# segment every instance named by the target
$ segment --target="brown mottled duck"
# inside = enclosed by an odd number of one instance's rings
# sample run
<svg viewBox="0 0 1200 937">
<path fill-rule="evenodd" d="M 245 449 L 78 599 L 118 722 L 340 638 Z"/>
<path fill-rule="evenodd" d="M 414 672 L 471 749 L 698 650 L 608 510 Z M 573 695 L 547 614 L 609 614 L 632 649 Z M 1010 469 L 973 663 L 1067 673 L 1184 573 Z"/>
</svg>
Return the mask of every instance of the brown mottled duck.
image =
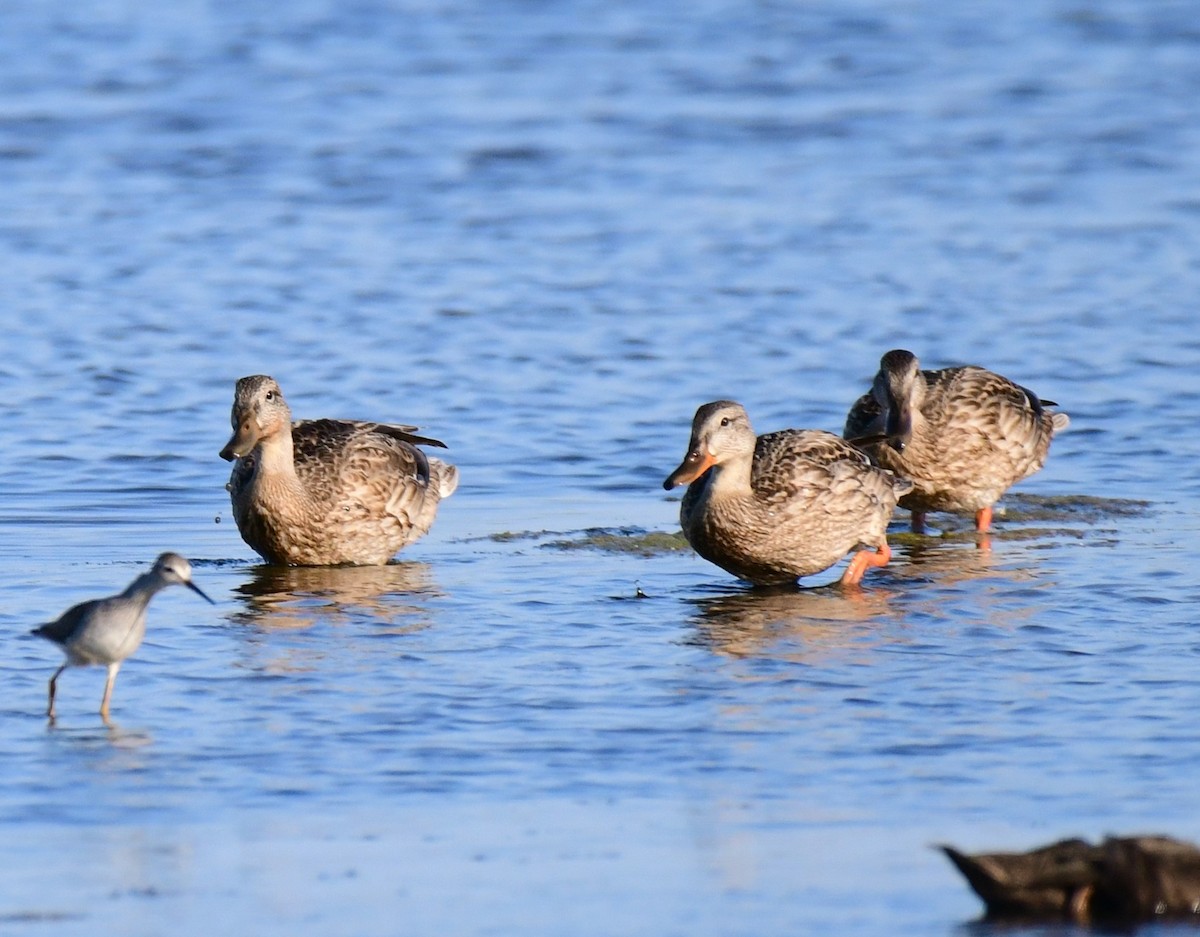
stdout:
<svg viewBox="0 0 1200 937">
<path fill-rule="evenodd" d="M 237 381 L 231 415 L 233 435 L 219 455 L 235 462 L 228 485 L 235 519 L 244 541 L 269 562 L 292 565 L 381 565 L 430 529 L 441 500 L 451 495 L 458 485 L 458 471 L 453 465 L 426 456 L 418 445 L 445 446 L 442 442 L 415 434 L 416 427 L 356 421 L 321 419 L 292 422 L 291 412 L 275 379 L 257 374 Z"/>
<path fill-rule="evenodd" d="M 871 464 L 864 453 L 830 432 L 792 429 L 756 436 L 744 408 L 734 401 L 722 400 L 700 406 L 694 417 L 688 453 L 681 465 L 663 482 L 666 489 L 688 482 L 679 515 L 684 535 L 699 555 L 739 578 L 758 585 L 779 585 L 827 569 L 857 547 L 868 546 L 854 556 L 840 581 L 857 585 L 868 567 L 885 565 L 891 557 L 885 532 L 899 496 L 911 489 L 909 482 Z"/>
<path fill-rule="evenodd" d="M 977 531 L 986 532 L 991 525 L 993 506 L 1008 488 L 1042 468 L 1054 434 L 1070 424 L 1067 414 L 1046 409 L 1057 405 L 983 367 L 965 366 L 923 372 L 915 355 L 902 349 L 884 354 L 870 391 L 854 404 L 846 420 L 843 436 L 861 446 L 877 464 L 913 481 L 914 489 L 900 499 L 900 506 L 912 511 L 912 529 L 922 532 L 928 511 L 973 512 Z"/>
</svg>

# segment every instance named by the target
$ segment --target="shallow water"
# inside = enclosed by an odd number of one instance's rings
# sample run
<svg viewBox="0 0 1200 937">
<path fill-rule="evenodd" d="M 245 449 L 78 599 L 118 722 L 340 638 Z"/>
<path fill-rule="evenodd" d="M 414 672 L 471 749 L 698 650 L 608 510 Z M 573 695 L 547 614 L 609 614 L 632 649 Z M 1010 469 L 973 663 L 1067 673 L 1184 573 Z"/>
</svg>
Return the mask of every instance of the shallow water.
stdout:
<svg viewBox="0 0 1200 937">
<path fill-rule="evenodd" d="M 1200 49 L 1195 3 L 677 5 L 192 3 L 144 12 L 134 4 L 28 4 L 6 10 L 0 36 L 0 313 L 6 333 L 0 455 L 3 652 L 0 931 L 17 934 L 211 934 L 214 915 L 241 933 L 972 934 L 980 906 L 930 844 L 1019 849 L 1063 836 L 1154 831 L 1200 839 L 1196 599 L 1196 454 Z M 910 538 L 897 517 L 894 563 L 847 596 L 830 569 L 794 594 L 753 594 L 689 552 L 661 549 L 679 506 L 659 485 L 683 454 L 694 407 L 718 396 L 742 400 L 760 432 L 789 425 L 837 428 L 888 347 L 911 347 L 929 367 L 974 360 L 1059 401 L 1073 419 L 1043 471 L 1014 492 L 987 551 L 953 518 L 936 518 L 942 537 Z M 234 379 L 255 372 L 277 376 L 298 415 L 407 420 L 446 440 L 464 481 L 428 536 L 383 570 L 272 570 L 260 566 L 231 521 L 220 459 Z M 103 674 L 72 669 L 60 681 L 60 722 L 48 730 L 41 710 L 58 653 L 25 631 L 76 601 L 121 588 L 164 548 L 188 554 L 215 607 L 175 589 L 154 601 L 147 643 L 120 673 L 109 731 L 96 716 Z"/>
</svg>

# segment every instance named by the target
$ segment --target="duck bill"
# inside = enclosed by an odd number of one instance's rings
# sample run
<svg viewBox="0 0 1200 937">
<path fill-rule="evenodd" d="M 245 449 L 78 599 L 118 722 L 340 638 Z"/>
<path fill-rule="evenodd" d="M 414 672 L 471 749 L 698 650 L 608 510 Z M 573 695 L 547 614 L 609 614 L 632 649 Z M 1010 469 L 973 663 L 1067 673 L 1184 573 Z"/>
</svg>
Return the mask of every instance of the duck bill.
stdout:
<svg viewBox="0 0 1200 937">
<path fill-rule="evenodd" d="M 669 490 L 680 485 L 691 483 L 701 476 L 715 464 L 715 460 L 711 454 L 694 448 L 688 454 L 678 468 L 670 474 L 663 484 L 664 489 Z"/>
<path fill-rule="evenodd" d="M 887 412 L 884 433 L 889 446 L 898 452 L 902 452 L 910 442 L 912 433 L 912 414 L 910 405 L 906 402 L 893 401 Z"/>
<path fill-rule="evenodd" d="M 192 581 L 188 580 L 184 584 L 190 589 L 199 595 L 211 604 L 217 604 L 196 585 Z"/>
<path fill-rule="evenodd" d="M 219 454 L 222 459 L 229 461 L 242 457 L 249 453 L 257 442 L 259 435 L 251 420 L 247 419 L 241 422 L 233 435 Z"/>
</svg>

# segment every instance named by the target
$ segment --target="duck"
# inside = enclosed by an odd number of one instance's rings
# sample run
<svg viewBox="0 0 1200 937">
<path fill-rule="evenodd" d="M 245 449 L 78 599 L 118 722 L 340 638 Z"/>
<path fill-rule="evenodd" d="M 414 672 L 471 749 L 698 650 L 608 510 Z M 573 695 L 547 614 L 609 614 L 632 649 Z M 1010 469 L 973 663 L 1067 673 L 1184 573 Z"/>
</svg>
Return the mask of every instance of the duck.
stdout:
<svg viewBox="0 0 1200 937">
<path fill-rule="evenodd" d="M 662 484 L 668 490 L 687 483 L 680 509 L 680 523 L 686 540 L 701 557 L 756 587 L 784 585 L 829 568 L 860 546 L 840 580 L 843 585 L 859 585 L 867 568 L 885 566 L 892 556 L 885 533 L 899 497 L 912 488 L 910 482 L 872 464 L 862 451 L 835 434 L 820 430 L 786 429 L 757 437 L 744 407 L 733 400 L 717 400 L 700 406 L 694 415 L 687 456 Z"/>
<path fill-rule="evenodd" d="M 1028 851 L 968 854 L 948 845 L 939 846 L 985 904 L 988 919 L 1020 919 L 1028 921 L 1071 921 L 1083 924 L 1098 922 L 1123 925 L 1165 918 L 1195 918 L 1200 911 L 1200 849 L 1191 843 L 1161 834 L 1104 838 L 1098 845 L 1079 838 L 1066 839 Z"/>
<path fill-rule="evenodd" d="M 994 505 L 1009 488 L 1043 467 L 1054 435 L 1069 426 L 1069 415 L 1047 409 L 1059 405 L 988 369 L 971 365 L 923 371 L 913 352 L 897 348 L 884 354 L 870 390 L 856 401 L 847 415 L 842 436 L 860 446 L 875 463 L 913 481 L 913 490 L 900 499 L 899 506 L 910 511 L 912 530 L 923 533 L 928 511 L 973 512 L 976 532 L 985 533 L 991 529 Z"/>
<path fill-rule="evenodd" d="M 269 563 L 296 566 L 383 565 L 431 528 L 441 501 L 451 496 L 458 487 L 459 471 L 452 464 L 426 455 L 419 446 L 446 447 L 441 441 L 417 434 L 415 426 L 348 420 L 322 419 L 293 421 L 291 411 L 277 380 L 267 375 L 252 375 L 237 380 L 231 413 L 232 435 L 219 456 L 234 463 L 228 485 L 233 514 L 243 540 Z"/>
</svg>

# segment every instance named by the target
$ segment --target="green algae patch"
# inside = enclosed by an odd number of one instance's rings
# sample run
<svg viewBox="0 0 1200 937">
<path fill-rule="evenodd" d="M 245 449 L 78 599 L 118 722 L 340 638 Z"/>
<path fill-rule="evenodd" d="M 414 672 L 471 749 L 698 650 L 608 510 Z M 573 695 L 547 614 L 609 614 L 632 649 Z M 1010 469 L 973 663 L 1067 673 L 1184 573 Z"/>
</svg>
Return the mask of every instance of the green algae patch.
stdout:
<svg viewBox="0 0 1200 937">
<path fill-rule="evenodd" d="M 504 543 L 543 539 L 548 536 L 557 535 L 561 532 L 543 531 L 505 531 L 489 534 L 484 537 L 471 539 L 484 539 L 495 542 Z"/>
<path fill-rule="evenodd" d="M 506 544 L 528 544 L 556 550 L 596 550 L 612 553 L 633 554 L 647 557 L 689 551 L 690 547 L 680 531 L 650 531 L 635 527 L 591 528 L 580 530 L 503 531 L 471 538 L 464 542 L 485 541 Z"/>
<path fill-rule="evenodd" d="M 977 543 L 983 540 L 1014 541 L 1046 540 L 1051 538 L 1074 539 L 1083 539 L 1089 536 L 1088 531 L 1080 527 L 1014 526 L 994 525 L 985 533 L 979 533 L 969 524 L 952 527 L 934 522 L 929 524 L 926 534 L 915 533 L 907 529 L 890 529 L 887 535 L 888 543 L 895 548 L 919 549 L 933 542 L 944 543 Z"/>
<path fill-rule="evenodd" d="M 1021 493 L 1006 496 L 1000 503 L 1006 509 L 1000 519 L 1019 523 L 1036 522 L 1081 522 L 1091 525 L 1116 518 L 1139 516 L 1148 513 L 1152 507 L 1151 502 L 1131 499 L 1105 498 L 1083 495 L 1069 495 L 1047 496 Z"/>
<path fill-rule="evenodd" d="M 549 548 L 563 550 L 591 549 L 614 553 L 636 554 L 642 556 L 653 556 L 688 551 L 690 547 L 681 532 L 648 531 L 638 528 L 593 528 L 579 532 L 574 536 L 548 542 L 542 545 Z"/>
<path fill-rule="evenodd" d="M 1111 528 L 1120 519 L 1147 514 L 1154 508 L 1151 502 L 1128 499 L 1105 498 L 1083 495 L 1060 495 L 1008 494 L 997 506 L 992 528 L 986 536 L 997 540 L 1080 539 L 1090 536 L 1090 529 L 1097 527 Z M 560 551 L 589 550 L 649 557 L 687 552 L 691 549 L 681 531 L 648 530 L 636 527 L 597 527 L 573 531 L 535 530 L 523 531 L 507 530 L 469 539 L 506 544 L 527 544 Z M 927 517 L 928 533 L 918 534 L 908 530 L 909 513 L 901 508 L 894 515 L 888 535 L 889 544 L 916 549 L 933 541 L 953 543 L 977 542 L 984 536 L 975 531 L 973 515 L 931 512 Z"/>
<path fill-rule="evenodd" d="M 1007 494 L 997 505 L 991 529 L 984 535 L 974 530 L 974 519 L 972 515 L 935 512 L 928 513 L 926 520 L 927 534 L 918 534 L 908 529 L 909 516 L 907 511 L 898 508 L 887 537 L 892 546 L 919 547 L 932 539 L 952 543 L 977 541 L 984 536 L 998 540 L 1021 541 L 1059 537 L 1080 539 L 1088 537 L 1091 528 L 1111 529 L 1119 519 L 1144 515 L 1153 509 L 1152 502 L 1130 499 L 1106 498 L 1084 495 L 1065 495 L 1049 496 L 1020 493 Z"/>
</svg>

